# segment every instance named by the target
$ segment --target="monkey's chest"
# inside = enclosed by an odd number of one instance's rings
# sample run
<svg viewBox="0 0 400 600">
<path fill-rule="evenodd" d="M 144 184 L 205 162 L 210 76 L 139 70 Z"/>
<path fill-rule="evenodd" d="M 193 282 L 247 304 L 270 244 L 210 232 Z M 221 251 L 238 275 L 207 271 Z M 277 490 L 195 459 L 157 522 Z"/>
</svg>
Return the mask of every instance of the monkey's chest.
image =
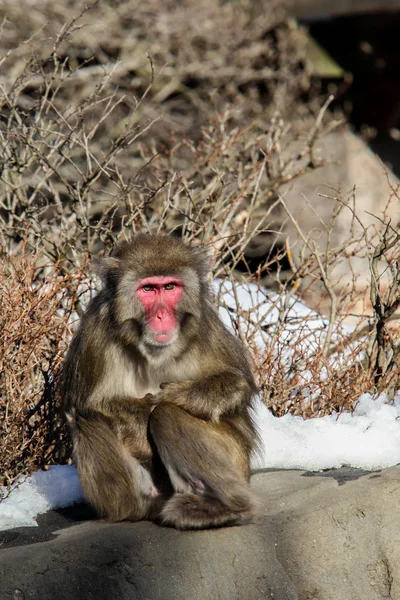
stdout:
<svg viewBox="0 0 400 600">
<path fill-rule="evenodd" d="M 104 374 L 100 387 L 102 392 L 112 396 L 142 398 L 148 393 L 157 394 L 160 390 L 160 383 L 176 382 L 195 379 L 197 375 L 197 361 L 179 361 L 171 360 L 152 365 L 148 363 L 136 362 L 114 348 L 108 363 L 108 368 Z M 104 389 L 110 387 L 111 385 L 112 389 Z"/>
</svg>

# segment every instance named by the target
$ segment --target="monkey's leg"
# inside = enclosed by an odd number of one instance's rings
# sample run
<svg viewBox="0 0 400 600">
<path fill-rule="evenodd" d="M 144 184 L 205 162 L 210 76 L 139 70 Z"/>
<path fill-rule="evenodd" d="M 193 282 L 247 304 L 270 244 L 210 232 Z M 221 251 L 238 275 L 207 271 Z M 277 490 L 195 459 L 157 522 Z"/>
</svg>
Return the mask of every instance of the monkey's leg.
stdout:
<svg viewBox="0 0 400 600">
<path fill-rule="evenodd" d="M 194 417 L 178 407 L 170 404 L 161 404 L 155 408 L 150 417 L 149 423 L 151 435 L 163 462 L 168 471 L 176 493 L 166 503 L 161 512 L 161 522 L 180 528 L 204 528 L 226 524 L 241 524 L 247 522 L 254 514 L 254 498 L 245 476 L 238 465 L 243 463 L 243 448 L 232 436 L 223 423 L 215 424 Z"/>
<path fill-rule="evenodd" d="M 147 518 L 153 518 L 159 513 L 162 502 L 154 485 L 149 471 L 143 466 L 126 450 L 105 418 L 100 415 L 91 414 L 88 418 L 77 414 L 73 427 L 74 455 L 80 480 L 85 497 L 94 508 L 100 517 L 113 521 L 132 520 L 134 521 Z"/>
</svg>

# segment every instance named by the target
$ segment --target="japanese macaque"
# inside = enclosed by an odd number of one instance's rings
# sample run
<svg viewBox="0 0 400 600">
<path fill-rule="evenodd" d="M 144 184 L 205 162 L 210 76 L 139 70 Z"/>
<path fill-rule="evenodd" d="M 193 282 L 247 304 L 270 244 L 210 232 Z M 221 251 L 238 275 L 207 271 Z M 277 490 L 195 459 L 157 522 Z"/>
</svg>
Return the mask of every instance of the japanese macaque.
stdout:
<svg viewBox="0 0 400 600">
<path fill-rule="evenodd" d="M 140 234 L 117 247 L 113 255 L 102 262 L 103 289 L 90 303 L 67 355 L 62 374 L 62 392 L 65 411 L 72 430 L 73 451 L 84 495 L 100 516 L 112 521 L 150 519 L 183 529 L 246 523 L 254 514 L 254 499 L 249 484 L 249 458 L 257 441 L 250 410 L 256 387 L 245 350 L 240 342 L 223 325 L 212 302 L 211 290 L 207 282 L 208 260 L 202 251 L 188 246 L 174 237 Z"/>
</svg>

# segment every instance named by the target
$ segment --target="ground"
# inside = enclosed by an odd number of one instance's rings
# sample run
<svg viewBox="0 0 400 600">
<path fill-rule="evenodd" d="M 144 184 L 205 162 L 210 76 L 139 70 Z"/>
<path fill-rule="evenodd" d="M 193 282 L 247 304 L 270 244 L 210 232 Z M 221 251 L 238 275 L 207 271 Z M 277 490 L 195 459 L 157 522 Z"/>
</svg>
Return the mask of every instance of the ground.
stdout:
<svg viewBox="0 0 400 600">
<path fill-rule="evenodd" d="M 39 529 L 20 529 L 2 533 L 0 539 L 0 599 L 117 600 L 187 600 L 266 600 L 369 600 L 400 600 L 400 466 L 378 472 L 344 469 L 315 473 L 300 471 L 264 471 L 253 475 L 252 483 L 260 500 L 259 515 L 251 525 L 197 532 L 182 532 L 148 523 L 105 524 L 92 519 L 84 507 L 47 515 L 41 518 Z"/>
</svg>

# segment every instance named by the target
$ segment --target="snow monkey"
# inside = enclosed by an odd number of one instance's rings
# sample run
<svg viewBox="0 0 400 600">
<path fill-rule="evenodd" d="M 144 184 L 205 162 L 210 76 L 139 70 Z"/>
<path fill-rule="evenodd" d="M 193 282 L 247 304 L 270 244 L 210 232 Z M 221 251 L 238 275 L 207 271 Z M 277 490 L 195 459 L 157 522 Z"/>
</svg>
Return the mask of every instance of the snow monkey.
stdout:
<svg viewBox="0 0 400 600">
<path fill-rule="evenodd" d="M 110 257 L 103 259 L 100 268 L 105 285 L 89 305 L 67 355 L 62 372 L 62 392 L 65 411 L 71 427 L 74 457 L 85 497 L 101 517 L 113 521 L 150 519 L 183 529 L 246 523 L 254 513 L 254 500 L 249 485 L 249 458 L 257 440 L 250 409 L 256 388 L 245 349 L 219 320 L 207 279 L 208 259 L 202 251 L 189 246 L 174 237 L 138 233 L 128 242 L 121 243 Z"/>
</svg>

